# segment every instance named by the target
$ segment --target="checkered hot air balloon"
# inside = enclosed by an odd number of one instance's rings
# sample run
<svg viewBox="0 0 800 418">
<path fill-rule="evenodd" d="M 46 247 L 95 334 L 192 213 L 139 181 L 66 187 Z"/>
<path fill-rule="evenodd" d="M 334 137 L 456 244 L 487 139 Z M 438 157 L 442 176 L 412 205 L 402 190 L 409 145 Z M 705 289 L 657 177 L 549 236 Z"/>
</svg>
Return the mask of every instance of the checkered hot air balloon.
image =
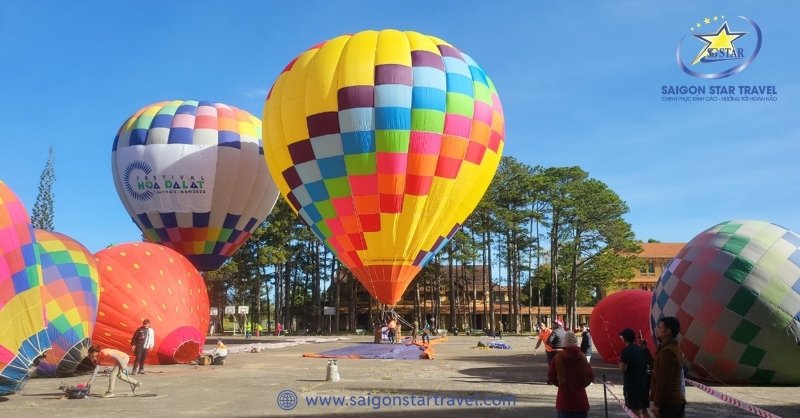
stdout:
<svg viewBox="0 0 800 418">
<path fill-rule="evenodd" d="M 15 393 L 23 388 L 29 377 L 34 363 L 51 345 L 46 329 L 44 310 L 42 303 L 42 273 L 33 230 L 29 217 L 24 207 L 12 190 L 0 179 L 0 395 Z"/>
<path fill-rule="evenodd" d="M 111 347 L 130 353 L 132 335 L 145 319 L 149 319 L 155 332 L 155 346 L 148 352 L 146 364 L 163 364 L 186 363 L 197 359 L 204 345 L 210 317 L 210 313 L 207 290 L 202 277 L 186 257 L 165 246 L 149 243 L 128 243 L 109 247 L 95 254 L 100 280 L 100 301 L 97 321 L 92 339 L 102 347 Z"/>
<path fill-rule="evenodd" d="M 659 317 L 674 316 L 681 321 L 680 347 L 694 375 L 714 382 L 760 384 L 800 384 L 800 267 L 800 235 L 772 223 L 750 220 L 736 220 L 719 224 L 699 234 L 681 250 L 659 279 L 652 298 L 651 325 L 654 329 Z"/>
<path fill-rule="evenodd" d="M 122 202 L 148 241 L 169 246 L 184 255 L 200 270 L 215 270 L 240 247 L 268 215 L 277 199 L 278 191 L 265 166 L 261 138 L 261 121 L 247 112 L 225 104 L 205 101 L 177 100 L 152 104 L 139 110 L 122 125 L 114 141 L 112 153 L 112 169 L 116 188 Z"/>
<path fill-rule="evenodd" d="M 99 297 L 98 274 L 94 257 L 83 245 L 63 234 L 34 229 L 36 241 L 40 254 L 43 278 L 43 303 L 46 309 L 47 332 L 53 346 L 36 370 L 36 377 L 66 377 L 92 370 L 93 366 L 88 360 L 88 350 L 92 343 L 91 338 L 97 315 Z"/>
<path fill-rule="evenodd" d="M 419 270 L 447 243 L 479 202 L 498 166 L 504 143 L 504 118 L 495 86 L 473 59 L 441 39 L 414 32 L 368 31 L 337 37 L 313 47 L 290 62 L 272 86 L 264 107 L 265 151 L 268 166 L 282 194 L 324 244 L 354 273 L 369 292 L 381 302 L 395 304 Z"/>
</svg>

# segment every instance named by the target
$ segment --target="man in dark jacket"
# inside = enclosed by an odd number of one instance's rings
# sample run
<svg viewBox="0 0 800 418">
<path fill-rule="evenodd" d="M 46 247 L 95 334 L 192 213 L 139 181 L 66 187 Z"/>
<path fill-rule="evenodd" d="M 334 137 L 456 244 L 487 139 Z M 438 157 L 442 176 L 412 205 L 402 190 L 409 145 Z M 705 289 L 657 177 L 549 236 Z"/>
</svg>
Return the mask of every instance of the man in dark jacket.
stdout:
<svg viewBox="0 0 800 418">
<path fill-rule="evenodd" d="M 589 362 L 593 352 L 593 345 L 590 333 L 588 328 L 585 324 L 581 324 L 581 339 L 580 348 L 581 352 L 585 355 Z"/>
<path fill-rule="evenodd" d="M 551 346 L 552 350 L 547 353 L 548 362 L 552 361 L 552 360 L 558 352 L 562 351 L 564 347 L 564 343 L 566 335 L 566 331 L 564 330 L 563 323 L 560 319 L 556 319 L 554 323 L 552 332 L 548 338 L 547 343 Z"/>
<path fill-rule="evenodd" d="M 149 319 L 144 319 L 141 327 L 134 331 L 131 341 L 131 347 L 135 357 L 133 365 L 132 374 L 136 374 L 138 369 L 138 374 L 144 374 L 144 363 L 148 352 L 154 345 L 155 334 L 153 329 L 151 328 Z"/>
<path fill-rule="evenodd" d="M 680 323 L 678 319 L 673 317 L 664 317 L 659 320 L 656 329 L 656 336 L 659 341 L 659 345 L 654 360 L 651 381 L 650 396 L 651 410 L 656 418 L 684 417 L 686 401 L 682 390 L 683 378 L 682 369 L 683 357 L 676 338 L 680 331 Z"/>
</svg>

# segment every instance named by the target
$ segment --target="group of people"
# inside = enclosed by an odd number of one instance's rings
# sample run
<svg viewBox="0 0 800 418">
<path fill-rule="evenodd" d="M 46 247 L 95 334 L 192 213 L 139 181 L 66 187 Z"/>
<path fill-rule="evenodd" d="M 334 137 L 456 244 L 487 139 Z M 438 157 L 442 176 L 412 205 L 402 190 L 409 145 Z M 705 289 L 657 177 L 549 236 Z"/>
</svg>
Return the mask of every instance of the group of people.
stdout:
<svg viewBox="0 0 800 418">
<path fill-rule="evenodd" d="M 659 342 L 655 357 L 652 357 L 645 341 L 641 337 L 637 340 L 635 331 L 627 327 L 618 334 L 626 345 L 620 356 L 619 367 L 623 374 L 623 392 L 626 405 L 635 416 L 643 418 L 652 416 L 656 418 L 684 417 L 686 405 L 681 353 L 676 339 L 680 331 L 680 322 L 675 317 L 664 317 L 659 320 L 656 330 L 656 337 Z M 564 329 L 563 322 L 557 318 L 551 330 L 543 322 L 539 322 L 539 340 L 534 349 L 534 353 L 544 344 L 548 360 L 548 383 L 558 386 L 556 405 L 559 418 L 575 417 L 587 417 L 589 408 L 588 396 L 585 388 L 592 384 L 594 376 L 590 363 L 592 352 L 591 334 L 585 324 L 574 333 Z M 581 333 L 581 343 L 578 345 L 577 333 Z"/>
</svg>

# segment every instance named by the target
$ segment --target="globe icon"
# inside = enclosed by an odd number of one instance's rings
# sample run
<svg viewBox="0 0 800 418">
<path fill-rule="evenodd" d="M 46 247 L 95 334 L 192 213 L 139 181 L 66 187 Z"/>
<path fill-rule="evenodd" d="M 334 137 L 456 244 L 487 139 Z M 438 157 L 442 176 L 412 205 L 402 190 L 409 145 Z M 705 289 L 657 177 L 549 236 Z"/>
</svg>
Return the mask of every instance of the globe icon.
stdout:
<svg viewBox="0 0 800 418">
<path fill-rule="evenodd" d="M 277 399 L 277 403 L 280 408 L 284 410 L 292 410 L 297 406 L 298 400 L 296 393 L 290 390 L 283 390 L 278 394 Z"/>
</svg>

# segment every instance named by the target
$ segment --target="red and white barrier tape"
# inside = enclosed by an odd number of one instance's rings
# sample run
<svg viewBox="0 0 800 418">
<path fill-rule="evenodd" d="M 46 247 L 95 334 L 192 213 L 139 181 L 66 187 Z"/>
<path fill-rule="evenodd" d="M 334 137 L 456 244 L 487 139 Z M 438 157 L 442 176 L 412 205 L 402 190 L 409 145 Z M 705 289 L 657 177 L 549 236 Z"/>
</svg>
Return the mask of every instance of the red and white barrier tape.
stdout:
<svg viewBox="0 0 800 418">
<path fill-rule="evenodd" d="M 780 418 L 780 416 L 771 413 L 745 402 L 732 397 L 700 383 L 687 378 L 685 382 L 723 401 L 724 402 L 764 418 Z"/>
<path fill-rule="evenodd" d="M 611 390 L 611 386 L 613 386 L 613 383 L 609 381 L 604 381 L 604 385 L 606 389 L 618 403 L 630 418 L 639 418 L 625 405 L 624 401 L 620 400 L 615 393 Z"/>
</svg>

